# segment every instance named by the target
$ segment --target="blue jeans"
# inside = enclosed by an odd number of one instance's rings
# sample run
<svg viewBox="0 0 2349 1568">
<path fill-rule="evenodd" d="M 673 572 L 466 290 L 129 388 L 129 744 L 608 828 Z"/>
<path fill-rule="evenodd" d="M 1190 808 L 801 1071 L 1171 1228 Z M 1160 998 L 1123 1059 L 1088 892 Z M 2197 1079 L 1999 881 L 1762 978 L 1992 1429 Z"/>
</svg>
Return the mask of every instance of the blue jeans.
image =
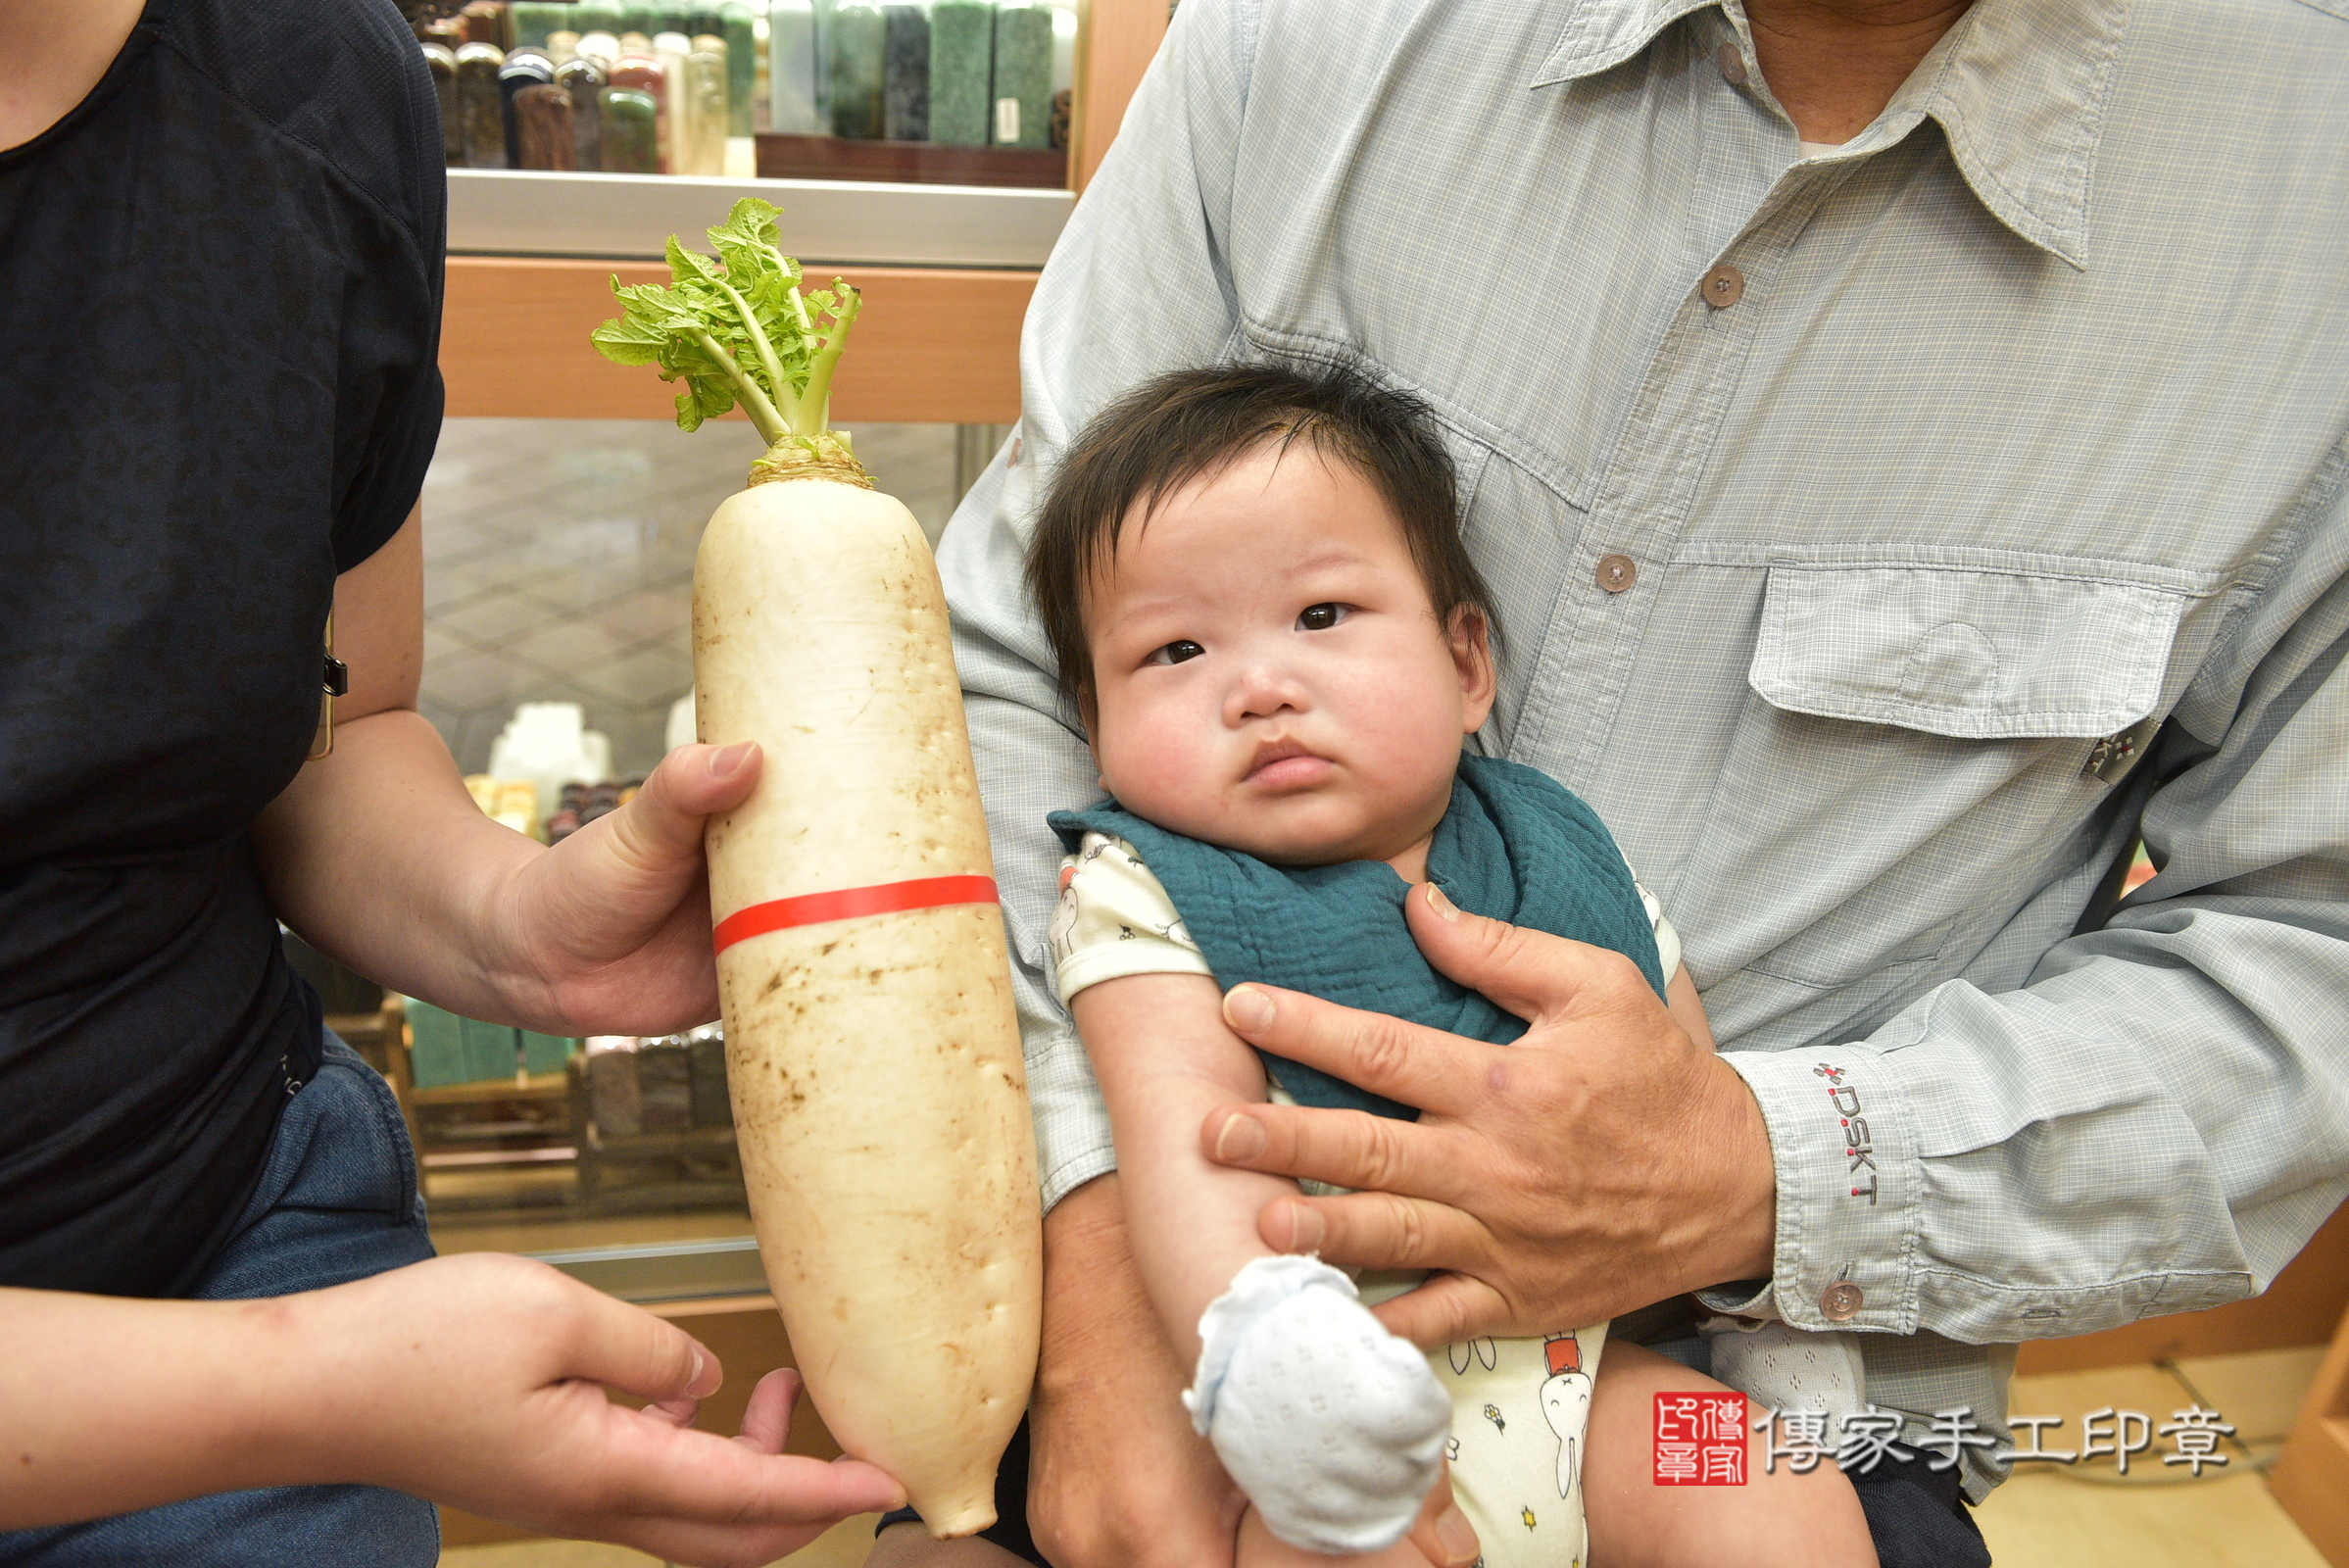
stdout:
<svg viewBox="0 0 2349 1568">
<path fill-rule="evenodd" d="M 263 1176 L 231 1238 L 191 1294 L 198 1298 L 234 1299 L 292 1294 L 359 1279 L 432 1257 L 412 1146 L 390 1087 L 354 1051 L 328 1032 L 319 1072 L 285 1104 Z M 438 1516 L 430 1503 L 373 1486 L 342 1485 L 266 1489 L 218 1494 L 81 1524 L 0 1534 L 0 1564 L 15 1568 L 433 1568 L 439 1556 Z"/>
</svg>

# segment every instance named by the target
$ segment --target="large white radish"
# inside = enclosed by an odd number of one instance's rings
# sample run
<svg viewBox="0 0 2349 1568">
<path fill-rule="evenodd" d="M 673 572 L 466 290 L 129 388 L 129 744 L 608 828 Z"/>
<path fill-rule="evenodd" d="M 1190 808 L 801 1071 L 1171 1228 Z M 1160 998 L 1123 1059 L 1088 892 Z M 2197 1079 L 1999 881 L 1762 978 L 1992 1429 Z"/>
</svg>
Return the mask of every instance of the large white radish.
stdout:
<svg viewBox="0 0 2349 1568">
<path fill-rule="evenodd" d="M 695 573 L 695 676 L 699 738 L 717 745 L 757 740 L 766 759 L 759 787 L 742 806 L 711 820 L 706 842 L 736 1133 L 763 1263 L 811 1398 L 842 1447 L 897 1476 L 935 1536 L 966 1536 L 994 1522 L 994 1470 L 1027 1401 L 1036 1359 L 1041 1298 L 1041 1237 L 1032 1137 L 1006 952 L 937 569 L 919 526 L 901 504 L 875 492 L 825 416 L 830 374 L 859 303 L 846 288 L 800 297 L 798 267 L 776 249 L 772 208 L 746 200 L 712 235 L 724 266 L 669 246 L 675 289 L 613 287 L 629 313 L 596 334 L 606 354 L 687 381 L 678 419 L 688 429 L 739 400 L 770 443 L 747 489 L 720 504 L 704 533 Z"/>
</svg>

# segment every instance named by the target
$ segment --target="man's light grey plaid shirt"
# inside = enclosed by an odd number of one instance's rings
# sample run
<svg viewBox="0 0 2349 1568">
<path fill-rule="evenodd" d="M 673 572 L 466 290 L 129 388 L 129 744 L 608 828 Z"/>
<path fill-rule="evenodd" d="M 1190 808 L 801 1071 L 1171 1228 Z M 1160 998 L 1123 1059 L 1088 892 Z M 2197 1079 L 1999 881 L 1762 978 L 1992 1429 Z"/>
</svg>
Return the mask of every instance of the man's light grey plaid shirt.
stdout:
<svg viewBox="0 0 2349 1568">
<path fill-rule="evenodd" d="M 1025 327 L 1021 433 L 959 510 L 941 551 L 1016 956 L 1048 1200 L 1113 1166 L 1109 1126 L 1044 956 L 1058 849 L 1044 814 L 1099 793 L 1019 582 L 1022 539 L 1056 452 L 1103 402 L 1151 372 L 1232 357 L 1357 365 L 1429 400 L 1459 463 L 1471 544 L 1500 602 L 1503 694 L 1481 745 L 1548 771 L 1593 804 L 1680 929 L 1716 1033 L 1765 1109 L 1778 1166 L 1777 1254 L 1763 1309 L 1819 1329 L 1830 1284 L 1857 1285 L 1871 1397 L 1913 1418 L 1966 1404 L 1998 1432 L 2012 1343 L 2221 1303 L 2262 1288 L 2349 1190 L 2349 522 L 2343 500 L 2349 380 L 2349 16 L 2340 0 L 1979 0 L 1863 134 L 1808 162 L 1765 87 L 1737 0 L 1189 0 L 1045 273 Z M 2140 825 L 2161 874 L 2095 930 L 2073 934 Z M 1979 1496 L 2000 1466 L 1969 1453 L 1969 1489 Z"/>
</svg>

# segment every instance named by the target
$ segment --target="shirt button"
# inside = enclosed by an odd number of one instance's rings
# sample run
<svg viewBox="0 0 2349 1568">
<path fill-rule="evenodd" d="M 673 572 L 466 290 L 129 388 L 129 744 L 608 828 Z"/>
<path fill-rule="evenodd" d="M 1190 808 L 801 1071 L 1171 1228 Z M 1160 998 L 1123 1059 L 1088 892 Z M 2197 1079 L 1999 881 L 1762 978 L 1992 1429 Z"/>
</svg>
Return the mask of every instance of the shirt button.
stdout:
<svg viewBox="0 0 2349 1568">
<path fill-rule="evenodd" d="M 1828 1286 L 1820 1295 L 1819 1303 L 1823 1313 L 1831 1322 L 1845 1323 L 1856 1316 L 1864 1303 L 1864 1293 L 1860 1287 L 1847 1281 L 1838 1281 Z"/>
<path fill-rule="evenodd" d="M 1717 50 L 1716 57 L 1720 74 L 1726 81 L 1735 86 L 1744 84 L 1747 78 L 1747 71 L 1737 46 L 1733 42 L 1724 42 Z"/>
<path fill-rule="evenodd" d="M 1700 294 L 1707 306 L 1715 310 L 1725 309 L 1738 304 L 1744 290 L 1745 280 L 1741 271 L 1736 266 L 1724 263 L 1709 270 L 1700 283 Z"/>
<path fill-rule="evenodd" d="M 1637 579 L 1637 564 L 1631 558 L 1620 554 L 1610 554 L 1598 560 L 1594 575 L 1597 586 L 1611 594 L 1619 594 L 1634 586 Z"/>
</svg>

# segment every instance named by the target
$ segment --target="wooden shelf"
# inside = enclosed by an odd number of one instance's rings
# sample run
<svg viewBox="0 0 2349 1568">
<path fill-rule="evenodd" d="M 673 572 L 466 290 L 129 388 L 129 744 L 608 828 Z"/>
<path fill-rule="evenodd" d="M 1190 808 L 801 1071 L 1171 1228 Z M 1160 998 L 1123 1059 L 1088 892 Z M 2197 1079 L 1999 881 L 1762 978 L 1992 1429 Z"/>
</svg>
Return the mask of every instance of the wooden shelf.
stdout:
<svg viewBox="0 0 2349 1568">
<path fill-rule="evenodd" d="M 563 1101 L 566 1093 L 566 1078 L 563 1070 L 531 1076 L 518 1081 L 512 1078 L 483 1080 L 427 1088 L 412 1088 L 409 1093 L 415 1104 L 424 1107 L 478 1104 L 507 1101 Z"/>
<path fill-rule="evenodd" d="M 658 1158 L 717 1153 L 732 1156 L 736 1145 L 733 1127 L 699 1127 L 672 1133 L 647 1133 L 618 1136 L 606 1135 L 590 1124 L 589 1145 L 606 1159 Z"/>
<path fill-rule="evenodd" d="M 642 263 L 509 257 L 453 257 L 448 261 L 441 360 L 449 416 L 672 419 L 675 390 L 645 368 L 613 365 L 592 348 L 588 333 L 617 313 L 609 282 L 668 282 L 666 267 Z M 1012 423 L 1019 416 L 1018 345 L 1020 326 L 1038 274 L 1027 270 L 859 267 L 809 270 L 810 281 L 825 286 L 838 274 L 864 292 L 867 309 L 840 369 L 831 404 L 836 422 Z M 754 438 L 745 434 L 745 467 L 756 454 Z"/>
<path fill-rule="evenodd" d="M 1070 137 L 1071 188 L 1081 193 L 1101 164 L 1121 123 L 1129 102 L 1166 34 L 1174 7 L 1165 0 L 1080 0 L 1073 113 Z"/>
<path fill-rule="evenodd" d="M 1063 150 L 1003 147 L 963 147 L 945 144 L 770 133 L 757 136 L 757 174 L 762 178 L 1041 188 L 1065 188 L 1068 157 Z"/>
<path fill-rule="evenodd" d="M 603 258 L 661 263 L 672 232 L 699 246 L 702 234 L 744 197 L 761 198 L 777 208 L 782 248 L 815 271 L 841 266 L 1034 270 L 1043 267 L 1074 207 L 1075 196 L 1065 188 L 920 184 L 864 180 L 623 174 L 450 169 L 448 248 L 452 255 Z"/>
<path fill-rule="evenodd" d="M 837 421 L 1010 424 L 1019 417 L 1018 336 L 1040 265 L 1073 199 L 1100 163 L 1168 24 L 1168 0 L 1080 0 L 1074 119 L 1068 152 L 761 136 L 761 175 L 804 158 L 821 158 L 820 177 L 778 185 L 684 177 L 451 171 L 451 248 L 448 265 L 441 360 L 449 416 L 671 419 L 673 390 L 641 369 L 612 366 L 591 349 L 586 334 L 616 312 L 608 281 L 666 281 L 665 268 L 645 265 L 664 234 L 717 222 L 734 195 L 762 193 L 785 207 L 785 238 L 819 285 L 840 274 L 865 292 L 870 309 L 841 368 L 832 405 Z M 859 265 L 829 267 L 822 259 L 860 255 Z"/>
</svg>

